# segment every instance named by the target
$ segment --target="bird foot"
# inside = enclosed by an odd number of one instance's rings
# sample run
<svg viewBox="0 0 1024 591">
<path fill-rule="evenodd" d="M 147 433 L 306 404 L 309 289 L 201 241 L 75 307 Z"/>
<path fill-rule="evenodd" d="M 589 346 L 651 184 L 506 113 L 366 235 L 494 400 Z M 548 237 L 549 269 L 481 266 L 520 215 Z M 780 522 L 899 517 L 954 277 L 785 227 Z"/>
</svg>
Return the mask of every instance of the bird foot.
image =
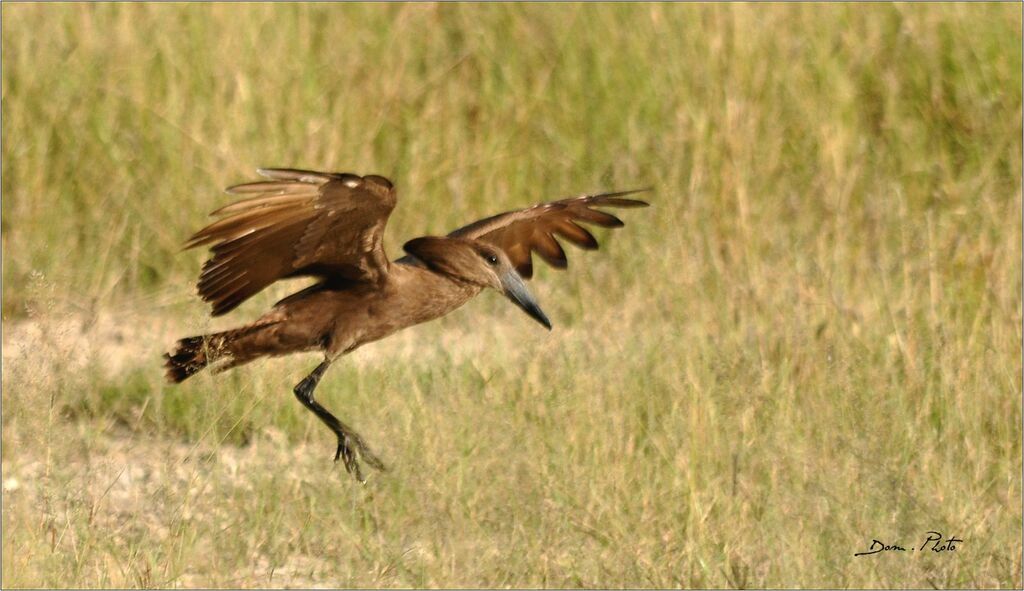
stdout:
<svg viewBox="0 0 1024 591">
<path fill-rule="evenodd" d="M 335 456 L 334 461 L 342 459 L 347 472 L 353 475 L 361 483 L 366 484 L 362 473 L 357 455 L 370 466 L 380 471 L 386 471 L 385 465 L 369 448 L 361 436 L 353 431 L 349 430 L 337 433 L 338 439 L 338 445 Z"/>
</svg>

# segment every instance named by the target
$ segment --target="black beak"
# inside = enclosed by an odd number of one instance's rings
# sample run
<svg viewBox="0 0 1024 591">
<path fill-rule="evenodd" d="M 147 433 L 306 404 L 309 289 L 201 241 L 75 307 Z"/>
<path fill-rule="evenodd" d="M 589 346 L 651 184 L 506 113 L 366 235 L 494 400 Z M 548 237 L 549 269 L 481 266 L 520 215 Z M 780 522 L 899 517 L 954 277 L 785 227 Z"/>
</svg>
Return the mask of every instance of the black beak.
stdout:
<svg viewBox="0 0 1024 591">
<path fill-rule="evenodd" d="M 544 326 L 549 330 L 552 330 L 552 325 L 532 295 L 527 288 L 521 277 L 514 271 L 510 271 L 503 276 L 501 280 L 505 295 L 514 303 L 534 319 Z"/>
</svg>

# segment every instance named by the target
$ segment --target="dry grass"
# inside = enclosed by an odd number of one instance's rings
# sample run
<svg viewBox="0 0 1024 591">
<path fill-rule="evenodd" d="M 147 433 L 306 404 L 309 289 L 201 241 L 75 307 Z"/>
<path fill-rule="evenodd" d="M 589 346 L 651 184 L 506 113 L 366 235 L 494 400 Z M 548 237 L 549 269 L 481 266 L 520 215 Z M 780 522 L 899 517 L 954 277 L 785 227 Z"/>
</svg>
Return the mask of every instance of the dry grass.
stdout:
<svg viewBox="0 0 1024 591">
<path fill-rule="evenodd" d="M 1021 587 L 1021 7 L 1017 5 L 556 5 L 3 5 L 3 586 L 662 586 Z M 516 206 L 585 190 L 655 184 L 654 209 L 626 212 L 627 228 L 602 235 L 602 253 L 572 252 L 569 272 L 541 271 L 532 286 L 557 327 L 548 335 L 492 293 L 447 318 L 369 347 L 332 369 L 321 388 L 326 404 L 362 431 L 394 470 L 360 487 L 331 462 L 331 435 L 295 402 L 289 390 L 316 362 L 315 356 L 273 360 L 173 388 L 162 383 L 159 356 L 177 336 L 243 322 L 290 288 L 280 287 L 215 323 L 191 291 L 202 253 L 179 254 L 180 243 L 224 197 L 218 188 L 247 179 L 263 164 L 374 172 L 396 179 L 402 193 L 385 244 L 396 255 L 403 240 Z M 854 558 L 873 538 L 918 547 L 932 528 L 965 540 L 954 554 L 910 553 Z"/>
</svg>

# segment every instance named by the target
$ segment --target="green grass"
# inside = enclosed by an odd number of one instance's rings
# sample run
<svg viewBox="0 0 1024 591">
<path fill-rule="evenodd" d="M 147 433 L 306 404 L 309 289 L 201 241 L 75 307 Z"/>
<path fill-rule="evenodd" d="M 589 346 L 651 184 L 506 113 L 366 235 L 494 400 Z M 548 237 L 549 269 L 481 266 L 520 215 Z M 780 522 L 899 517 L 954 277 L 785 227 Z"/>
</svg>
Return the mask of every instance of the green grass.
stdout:
<svg viewBox="0 0 1024 591">
<path fill-rule="evenodd" d="M 657 586 L 1021 587 L 1021 529 L 1021 6 L 1009 4 L 847 5 L 37 5 L 4 3 L 2 48 L 3 424 L 3 586 Z M 600 233 L 601 253 L 571 252 L 568 272 L 541 269 L 531 286 L 557 327 L 548 335 L 493 293 L 448 317 L 368 347 L 332 368 L 319 392 L 326 405 L 361 431 L 392 469 L 361 487 L 330 461 L 334 440 L 289 392 L 317 361 L 313 355 L 273 360 L 173 387 L 163 383 L 159 356 L 177 337 L 246 322 L 296 285 L 278 286 L 215 322 L 192 290 L 204 253 L 180 253 L 181 242 L 228 199 L 219 189 L 251 178 L 257 165 L 383 173 L 397 182 L 401 197 L 384 240 L 395 257 L 406 238 L 445 231 L 494 212 L 590 190 L 653 185 L 652 209 L 625 211 L 626 229 Z M 956 552 L 852 557 L 875 539 L 917 547 L 930 529 L 966 540 Z"/>
</svg>

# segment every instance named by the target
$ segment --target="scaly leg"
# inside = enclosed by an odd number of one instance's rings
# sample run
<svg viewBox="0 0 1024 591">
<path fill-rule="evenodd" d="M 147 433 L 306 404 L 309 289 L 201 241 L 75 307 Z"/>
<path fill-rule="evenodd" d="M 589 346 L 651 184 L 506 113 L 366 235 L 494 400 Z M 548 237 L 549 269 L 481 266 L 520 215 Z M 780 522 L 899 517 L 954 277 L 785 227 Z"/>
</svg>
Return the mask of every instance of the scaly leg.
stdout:
<svg viewBox="0 0 1024 591">
<path fill-rule="evenodd" d="M 369 448 L 361 436 L 334 416 L 314 399 L 314 391 L 324 373 L 330 364 L 330 360 L 325 360 L 318 366 L 294 388 L 294 393 L 300 402 L 311 411 L 333 431 L 339 440 L 334 460 L 343 459 L 347 471 L 354 474 L 361 483 L 365 483 L 355 452 L 372 467 L 382 471 L 386 470 L 384 465 Z"/>
</svg>

